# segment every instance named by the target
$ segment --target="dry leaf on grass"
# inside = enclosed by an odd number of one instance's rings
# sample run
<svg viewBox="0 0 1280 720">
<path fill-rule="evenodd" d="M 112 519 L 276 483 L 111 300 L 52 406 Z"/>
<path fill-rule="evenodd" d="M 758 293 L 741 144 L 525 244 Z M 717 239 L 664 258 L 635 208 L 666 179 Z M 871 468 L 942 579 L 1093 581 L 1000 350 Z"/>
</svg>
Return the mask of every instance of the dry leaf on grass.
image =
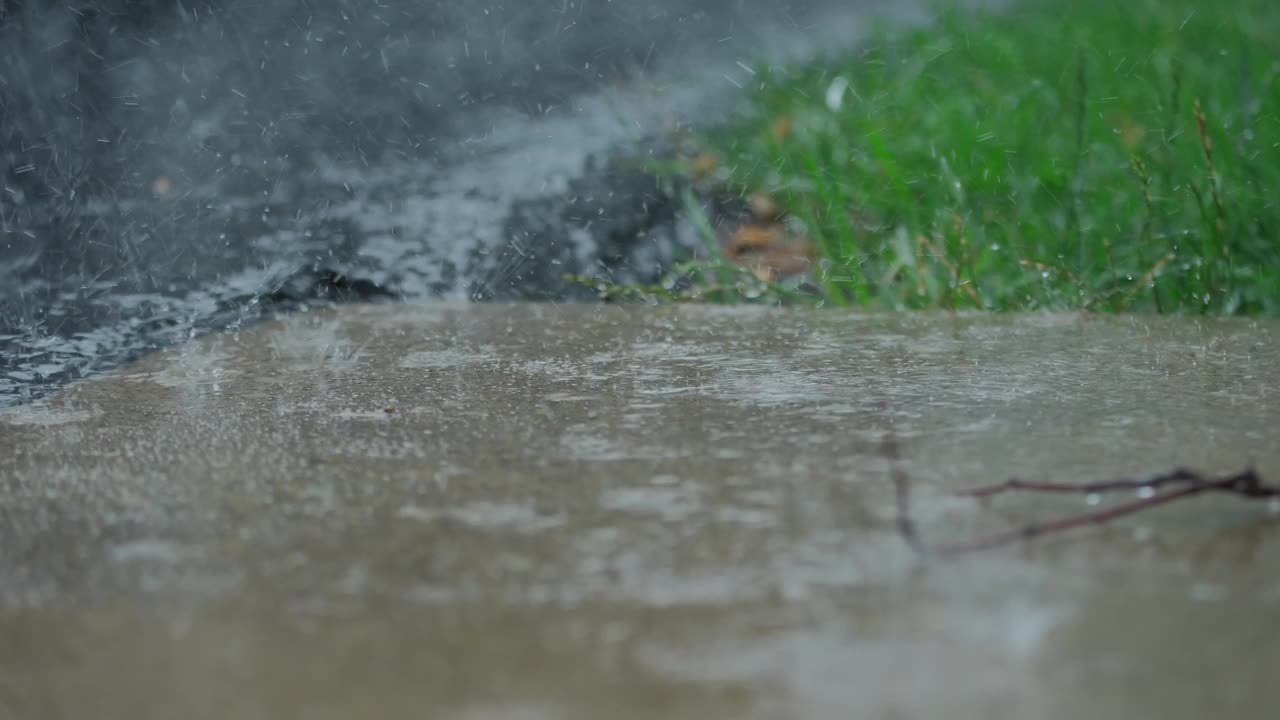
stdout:
<svg viewBox="0 0 1280 720">
<path fill-rule="evenodd" d="M 695 180 L 703 179 L 711 175 L 719 168 L 720 164 L 719 158 L 715 154 L 705 152 L 698 155 L 691 160 L 690 169 L 692 175 Z"/>
<path fill-rule="evenodd" d="M 782 223 L 758 224 L 750 223 L 740 226 L 729 237 L 723 248 L 725 256 L 732 263 L 749 268 L 762 281 L 770 282 L 808 272 L 815 258 L 813 246 L 806 239 L 791 237 Z"/>
</svg>

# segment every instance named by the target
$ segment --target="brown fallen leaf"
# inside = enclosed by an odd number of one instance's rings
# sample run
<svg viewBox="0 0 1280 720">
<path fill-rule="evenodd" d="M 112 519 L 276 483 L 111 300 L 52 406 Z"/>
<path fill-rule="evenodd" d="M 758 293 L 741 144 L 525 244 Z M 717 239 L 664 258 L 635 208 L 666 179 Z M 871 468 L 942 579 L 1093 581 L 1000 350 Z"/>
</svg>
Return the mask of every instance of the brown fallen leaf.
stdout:
<svg viewBox="0 0 1280 720">
<path fill-rule="evenodd" d="M 774 222 L 780 219 L 782 214 L 777 202 L 769 194 L 761 192 L 757 192 L 750 195 L 748 199 L 751 212 L 755 219 L 761 222 Z"/>
<path fill-rule="evenodd" d="M 704 152 L 693 158 L 690 166 L 692 175 L 694 179 L 702 179 L 707 177 L 714 173 L 719 167 L 720 163 L 719 158 L 713 154 Z"/>
<path fill-rule="evenodd" d="M 782 116 L 775 120 L 771 128 L 772 135 L 775 140 L 781 142 L 791 135 L 793 127 L 793 120 L 788 116 Z"/>
<path fill-rule="evenodd" d="M 767 225 L 751 224 L 745 224 L 737 228 L 729 238 L 725 248 L 726 254 L 731 260 L 753 253 L 759 252 L 769 247 L 782 244 L 785 240 L 785 228 L 780 224 L 775 223 Z"/>
<path fill-rule="evenodd" d="M 814 248 L 807 239 L 790 237 L 782 223 L 758 224 L 744 224 L 734 231 L 723 247 L 726 258 L 734 264 L 748 268 L 762 281 L 770 282 L 804 273 L 810 269 L 815 258 Z"/>
</svg>

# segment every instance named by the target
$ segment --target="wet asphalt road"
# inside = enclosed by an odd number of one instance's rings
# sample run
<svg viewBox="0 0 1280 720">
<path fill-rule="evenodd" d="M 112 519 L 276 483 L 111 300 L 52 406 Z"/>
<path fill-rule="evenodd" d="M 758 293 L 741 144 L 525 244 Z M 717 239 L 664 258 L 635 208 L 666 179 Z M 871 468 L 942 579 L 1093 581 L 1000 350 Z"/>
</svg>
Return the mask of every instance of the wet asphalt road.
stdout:
<svg viewBox="0 0 1280 720">
<path fill-rule="evenodd" d="M 683 236 L 671 204 L 631 162 L 607 162 L 610 153 L 645 153 L 665 131 L 718 118 L 749 81 L 747 63 L 801 58 L 856 41 L 875 2 L 730 0 L 623 3 L 602 0 L 508 3 L 369 1 L 132 3 L 8 3 L 0 22 L 0 396 L 0 404 L 22 402 L 65 381 L 211 329 L 233 327 L 273 312 L 336 299 L 506 297 L 564 298 L 558 278 L 566 269 L 647 279 L 680 251 Z"/>
</svg>

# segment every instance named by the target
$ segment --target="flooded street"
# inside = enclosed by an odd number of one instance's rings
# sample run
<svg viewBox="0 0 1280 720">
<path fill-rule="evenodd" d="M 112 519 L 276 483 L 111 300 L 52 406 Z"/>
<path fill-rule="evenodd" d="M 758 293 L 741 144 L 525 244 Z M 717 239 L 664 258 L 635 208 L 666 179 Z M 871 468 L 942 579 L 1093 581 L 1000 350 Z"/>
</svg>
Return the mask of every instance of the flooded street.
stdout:
<svg viewBox="0 0 1280 720">
<path fill-rule="evenodd" d="M 1134 718 L 1266 717 L 1277 704 L 1280 505 L 1212 493 L 1117 521 L 952 559 L 917 555 L 899 531 L 894 476 L 910 481 L 910 515 L 926 545 L 945 545 L 1134 498 L 1016 494 L 977 502 L 953 493 L 1013 476 L 1070 483 L 1156 475 L 1180 466 L 1220 475 L 1253 466 L 1268 483 L 1280 479 L 1280 349 L 1277 322 L 1085 316 L 868 315 L 750 308 L 428 304 L 416 306 L 348 306 L 202 338 L 0 414 L 0 715 L 45 718 L 603 718 Z"/>
</svg>

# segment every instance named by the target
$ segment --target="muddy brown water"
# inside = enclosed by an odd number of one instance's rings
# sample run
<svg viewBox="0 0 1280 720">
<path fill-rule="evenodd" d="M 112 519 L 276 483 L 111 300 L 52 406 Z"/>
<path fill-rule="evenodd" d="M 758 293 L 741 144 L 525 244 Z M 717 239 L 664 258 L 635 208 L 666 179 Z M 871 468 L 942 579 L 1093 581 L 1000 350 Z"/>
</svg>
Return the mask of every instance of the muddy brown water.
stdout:
<svg viewBox="0 0 1280 720">
<path fill-rule="evenodd" d="M 956 489 L 1017 475 L 1065 482 L 1153 474 L 1181 465 L 1219 474 L 1254 465 L 1266 480 L 1280 481 L 1280 322 L 1129 317 L 882 315 L 749 308 L 443 305 L 354 307 L 308 314 L 179 346 L 0 417 L 0 716 L 15 718 L 838 718 L 1266 718 L 1279 703 L 1280 506 L 1208 495 L 1113 523 L 948 561 L 920 559 L 896 532 L 892 469 L 911 478 L 913 516 L 928 543 L 946 543 L 1116 502 L 1110 498 L 1015 496 L 984 502 L 953 497 Z"/>
</svg>

